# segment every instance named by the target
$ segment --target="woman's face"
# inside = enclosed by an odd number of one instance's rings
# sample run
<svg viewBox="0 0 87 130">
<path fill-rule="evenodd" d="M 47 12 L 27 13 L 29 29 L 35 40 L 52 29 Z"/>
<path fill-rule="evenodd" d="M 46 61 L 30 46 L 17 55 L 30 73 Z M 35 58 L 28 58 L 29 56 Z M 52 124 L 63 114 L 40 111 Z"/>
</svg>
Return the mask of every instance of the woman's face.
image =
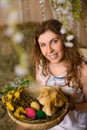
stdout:
<svg viewBox="0 0 87 130">
<path fill-rule="evenodd" d="M 50 30 L 49 30 L 45 32 L 39 36 L 38 40 L 41 51 L 44 56 L 52 63 L 57 63 L 61 62 L 61 61 L 63 57 L 64 51 L 63 50 L 63 46 L 61 40 L 57 37 L 59 36 Z"/>
</svg>

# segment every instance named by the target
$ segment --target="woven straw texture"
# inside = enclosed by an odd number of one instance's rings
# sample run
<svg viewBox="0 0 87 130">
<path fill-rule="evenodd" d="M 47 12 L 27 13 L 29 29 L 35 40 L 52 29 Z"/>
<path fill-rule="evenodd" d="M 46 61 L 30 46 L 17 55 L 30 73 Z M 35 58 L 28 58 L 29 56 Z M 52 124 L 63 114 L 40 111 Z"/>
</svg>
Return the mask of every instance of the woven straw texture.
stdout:
<svg viewBox="0 0 87 130">
<path fill-rule="evenodd" d="M 27 118 L 23 120 L 16 119 L 13 114 L 12 112 L 7 109 L 8 114 L 11 119 L 16 123 L 19 125 L 20 125 L 25 128 L 29 128 L 31 130 L 36 130 L 34 129 L 41 130 L 45 130 L 51 128 L 56 125 L 60 123 L 63 119 L 66 114 L 67 114 L 69 105 L 67 97 L 61 92 L 60 93 L 63 97 L 65 101 L 65 102 L 64 106 L 60 109 L 58 109 L 58 111 L 55 115 L 51 117 L 47 117 L 46 119 L 39 119 L 31 120 Z M 29 91 L 30 93 L 30 90 Z"/>
</svg>

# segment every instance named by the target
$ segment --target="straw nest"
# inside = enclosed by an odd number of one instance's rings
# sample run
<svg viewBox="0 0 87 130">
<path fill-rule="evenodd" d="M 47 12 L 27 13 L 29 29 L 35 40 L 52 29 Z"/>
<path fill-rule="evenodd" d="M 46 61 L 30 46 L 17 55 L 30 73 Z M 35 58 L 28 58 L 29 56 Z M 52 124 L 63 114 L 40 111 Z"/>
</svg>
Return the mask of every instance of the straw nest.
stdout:
<svg viewBox="0 0 87 130">
<path fill-rule="evenodd" d="M 27 117 L 24 119 L 17 119 L 14 115 L 12 111 L 10 111 L 7 107 L 7 111 L 10 118 L 19 125 L 23 126 L 21 127 L 29 128 L 30 130 L 34 130 L 36 129 L 41 130 L 45 130 L 50 128 L 60 123 L 63 119 L 66 114 L 67 114 L 69 106 L 68 100 L 65 94 L 62 92 L 58 90 L 58 91 L 61 96 L 62 98 L 63 96 L 64 101 L 64 105 L 59 109 L 58 110 L 53 116 L 48 116 L 44 119 L 31 119 Z M 26 94 L 30 95 L 29 99 L 31 97 L 32 100 L 37 100 L 37 95 L 39 94 L 36 94 L 34 90 L 30 88 L 31 89 L 27 88 L 25 91 Z"/>
</svg>

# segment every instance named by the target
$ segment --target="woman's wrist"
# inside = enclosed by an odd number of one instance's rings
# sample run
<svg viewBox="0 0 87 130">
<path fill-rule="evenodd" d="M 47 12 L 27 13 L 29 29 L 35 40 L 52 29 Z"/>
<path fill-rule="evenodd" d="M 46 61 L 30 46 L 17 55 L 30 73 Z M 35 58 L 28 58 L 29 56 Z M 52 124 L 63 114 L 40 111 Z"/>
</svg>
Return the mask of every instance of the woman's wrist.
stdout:
<svg viewBox="0 0 87 130">
<path fill-rule="evenodd" d="M 75 103 L 70 103 L 69 106 L 70 104 L 70 109 L 71 111 L 75 110 Z"/>
<path fill-rule="evenodd" d="M 71 95 L 66 96 L 68 97 L 69 106 L 69 110 L 72 110 L 70 111 L 75 110 L 75 105 L 76 105 Z"/>
<path fill-rule="evenodd" d="M 75 110 L 75 103 L 73 103 L 72 111 L 73 110 Z"/>
</svg>

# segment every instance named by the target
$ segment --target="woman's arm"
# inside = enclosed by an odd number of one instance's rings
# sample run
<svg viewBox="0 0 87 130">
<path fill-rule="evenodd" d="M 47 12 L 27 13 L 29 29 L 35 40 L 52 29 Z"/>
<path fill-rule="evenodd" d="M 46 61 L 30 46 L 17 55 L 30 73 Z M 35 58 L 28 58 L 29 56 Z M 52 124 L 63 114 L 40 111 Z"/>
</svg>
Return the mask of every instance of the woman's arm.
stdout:
<svg viewBox="0 0 87 130">
<path fill-rule="evenodd" d="M 87 64 L 84 64 L 81 68 L 81 82 L 84 96 L 85 101 L 82 103 L 75 104 L 75 109 L 79 111 L 87 112 Z"/>
<path fill-rule="evenodd" d="M 85 102 L 81 103 L 75 104 L 75 110 L 83 112 L 87 112 L 87 102 Z"/>
</svg>

